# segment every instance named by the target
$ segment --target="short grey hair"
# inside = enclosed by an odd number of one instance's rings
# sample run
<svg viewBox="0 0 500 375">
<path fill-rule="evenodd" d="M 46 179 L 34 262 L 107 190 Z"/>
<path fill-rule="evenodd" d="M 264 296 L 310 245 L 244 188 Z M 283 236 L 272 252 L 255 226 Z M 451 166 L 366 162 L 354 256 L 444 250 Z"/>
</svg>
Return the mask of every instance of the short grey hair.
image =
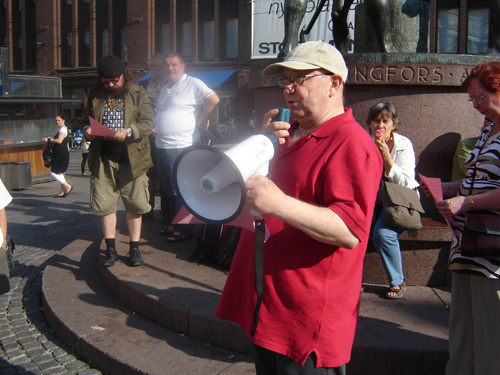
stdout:
<svg viewBox="0 0 500 375">
<path fill-rule="evenodd" d="M 371 107 L 368 113 L 368 116 L 366 120 L 366 124 L 368 125 L 383 112 L 384 112 L 390 115 L 394 125 L 394 131 L 398 131 L 400 123 L 396 109 L 392 102 L 388 101 L 389 102 L 381 102 Z"/>
</svg>

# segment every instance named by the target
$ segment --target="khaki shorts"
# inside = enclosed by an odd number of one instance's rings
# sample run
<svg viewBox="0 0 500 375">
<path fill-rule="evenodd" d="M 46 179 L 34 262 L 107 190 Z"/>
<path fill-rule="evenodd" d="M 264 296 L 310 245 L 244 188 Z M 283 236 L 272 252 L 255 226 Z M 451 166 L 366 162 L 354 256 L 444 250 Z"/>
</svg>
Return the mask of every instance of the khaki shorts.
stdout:
<svg viewBox="0 0 500 375">
<path fill-rule="evenodd" d="M 151 207 L 149 203 L 149 182 L 148 177 L 144 174 L 133 179 L 132 175 L 130 165 L 116 163 L 107 159 L 103 159 L 98 178 L 91 176 L 90 183 L 90 212 L 102 216 L 108 215 L 117 212 L 119 197 L 121 197 L 126 211 L 130 213 L 142 215 L 150 211 Z"/>
</svg>

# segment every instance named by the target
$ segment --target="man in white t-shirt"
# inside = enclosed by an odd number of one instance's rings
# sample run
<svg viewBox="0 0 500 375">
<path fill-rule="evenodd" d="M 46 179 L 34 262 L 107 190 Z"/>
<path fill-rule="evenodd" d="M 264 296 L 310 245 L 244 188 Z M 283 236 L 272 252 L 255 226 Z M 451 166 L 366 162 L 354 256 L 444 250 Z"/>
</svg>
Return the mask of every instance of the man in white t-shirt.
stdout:
<svg viewBox="0 0 500 375">
<path fill-rule="evenodd" d="M 1 179 L 0 180 L 0 253 L 0 294 L 4 294 L 10 290 L 9 273 L 8 263 L 7 258 L 6 252 L 7 248 L 6 244 L 7 238 L 7 218 L 5 208 L 12 200 L 11 196 L 5 187 Z"/>
<path fill-rule="evenodd" d="M 193 137 L 197 127 L 207 129 L 209 116 L 219 102 L 219 98 L 215 92 L 209 88 L 200 80 L 185 74 L 185 66 L 182 56 L 176 53 L 172 53 L 165 58 L 165 69 L 168 82 L 162 90 L 156 109 L 155 127 L 156 135 L 157 161 L 161 187 L 165 194 L 171 197 L 174 205 L 173 212 L 177 213 L 181 206 L 180 198 L 176 196 L 172 178 L 174 162 L 179 154 L 185 149 L 193 144 Z M 191 236 L 191 226 L 171 225 L 160 233 L 167 236 L 167 242 L 179 242 Z"/>
</svg>

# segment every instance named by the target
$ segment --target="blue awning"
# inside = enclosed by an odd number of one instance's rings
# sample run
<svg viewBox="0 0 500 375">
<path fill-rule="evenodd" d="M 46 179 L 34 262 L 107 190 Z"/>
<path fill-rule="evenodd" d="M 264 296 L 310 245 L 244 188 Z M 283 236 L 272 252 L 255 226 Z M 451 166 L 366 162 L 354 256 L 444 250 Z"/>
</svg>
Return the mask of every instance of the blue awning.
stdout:
<svg viewBox="0 0 500 375">
<path fill-rule="evenodd" d="M 11 92 L 14 92 L 24 86 L 25 86 L 26 82 L 12 82 L 11 85 Z"/>
<path fill-rule="evenodd" d="M 188 75 L 192 76 L 199 79 L 204 82 L 207 86 L 212 87 L 219 87 L 231 77 L 235 72 L 234 70 L 219 70 L 217 71 L 196 71 L 188 72 Z"/>
<path fill-rule="evenodd" d="M 234 70 L 218 70 L 214 71 L 190 71 L 186 73 L 191 76 L 199 79 L 204 82 L 207 86 L 212 87 L 219 87 L 231 77 L 236 71 Z M 147 73 L 136 82 L 140 82 L 144 80 L 149 79 L 149 73 Z"/>
</svg>

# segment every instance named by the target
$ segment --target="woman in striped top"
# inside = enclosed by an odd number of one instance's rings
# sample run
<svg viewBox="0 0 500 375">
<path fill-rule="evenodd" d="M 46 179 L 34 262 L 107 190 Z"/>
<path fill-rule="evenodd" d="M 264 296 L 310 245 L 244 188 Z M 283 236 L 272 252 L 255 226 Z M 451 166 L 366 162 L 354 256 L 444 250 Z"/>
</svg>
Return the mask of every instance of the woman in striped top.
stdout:
<svg viewBox="0 0 500 375">
<path fill-rule="evenodd" d="M 449 262 L 449 267 L 452 272 L 451 308 L 449 327 L 449 351 L 450 357 L 446 371 L 447 375 L 491 375 L 500 373 L 500 257 L 469 257 L 462 254 L 461 249 L 462 233 L 466 211 L 482 209 L 500 211 L 500 62 L 490 62 L 476 66 L 461 86 L 469 93 L 469 101 L 476 110 L 494 122 L 484 127 L 475 148 L 466 160 L 467 176 L 462 180 L 442 184 L 444 199 L 435 203 L 440 213 L 447 218 L 453 218 L 452 223 L 455 235 L 452 246 Z M 424 192 L 428 193 L 428 189 L 425 185 Z M 473 182 L 473 191 L 469 191 Z"/>
</svg>

